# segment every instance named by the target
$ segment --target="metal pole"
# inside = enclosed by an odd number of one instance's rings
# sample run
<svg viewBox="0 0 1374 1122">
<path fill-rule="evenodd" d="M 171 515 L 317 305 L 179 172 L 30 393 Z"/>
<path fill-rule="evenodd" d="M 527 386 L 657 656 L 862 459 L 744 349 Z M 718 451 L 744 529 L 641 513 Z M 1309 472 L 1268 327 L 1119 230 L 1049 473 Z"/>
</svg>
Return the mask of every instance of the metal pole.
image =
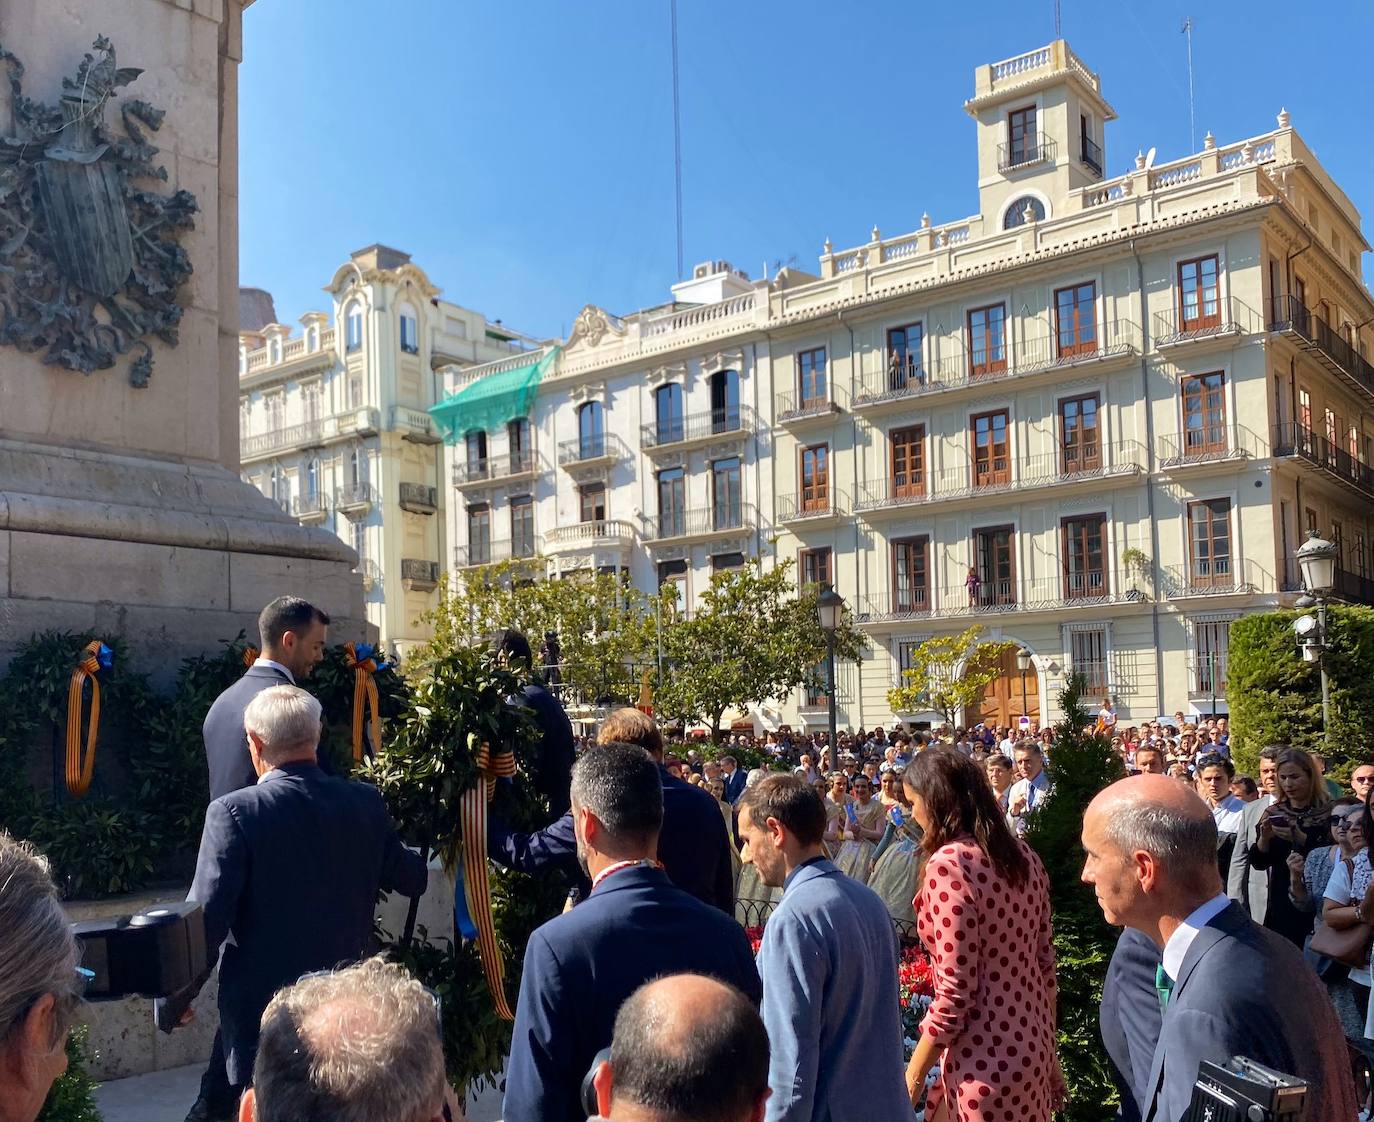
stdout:
<svg viewBox="0 0 1374 1122">
<path fill-rule="evenodd" d="M 1191 16 L 1184 19 L 1182 30 L 1187 39 L 1187 50 L 1189 89 L 1190 143 L 1190 152 L 1196 151 L 1194 81 L 1194 75 L 1192 51 L 1192 34 L 1194 26 Z"/>
<path fill-rule="evenodd" d="M 1323 740 L 1324 746 L 1330 747 L 1327 743 L 1329 736 L 1329 682 L 1326 665 L 1327 642 L 1325 601 L 1319 598 L 1317 604 L 1320 647 L 1319 666 L 1322 698 Z"/>
<path fill-rule="evenodd" d="M 1211 708 L 1211 717 L 1215 720 L 1217 713 L 1217 688 L 1216 665 L 1216 652 L 1213 648 L 1208 654 L 1209 662 L 1209 672 L 1211 696 L 1212 701 Z"/>
<path fill-rule="evenodd" d="M 828 698 L 829 743 L 833 768 L 840 768 L 840 761 L 837 743 L 837 710 L 835 680 L 835 639 L 834 630 L 827 631 L 827 676 Z"/>
<path fill-rule="evenodd" d="M 1026 679 L 1026 671 L 1022 669 L 1020 673 L 1023 698 L 1023 712 L 1022 716 L 1029 718 L 1028 705 L 1028 697 Z"/>
<path fill-rule="evenodd" d="M 676 257 L 678 280 L 682 279 L 684 270 L 682 173 L 680 103 L 677 15 L 677 0 L 670 0 L 671 47 L 672 51 L 672 78 L 674 141 L 676 241 Z"/>
</svg>

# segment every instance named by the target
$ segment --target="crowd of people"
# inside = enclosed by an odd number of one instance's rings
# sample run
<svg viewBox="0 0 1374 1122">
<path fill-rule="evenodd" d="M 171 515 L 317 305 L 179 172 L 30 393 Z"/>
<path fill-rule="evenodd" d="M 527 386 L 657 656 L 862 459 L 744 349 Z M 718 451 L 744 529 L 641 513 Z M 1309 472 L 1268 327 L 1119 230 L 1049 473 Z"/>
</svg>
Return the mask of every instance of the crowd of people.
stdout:
<svg viewBox="0 0 1374 1122">
<path fill-rule="evenodd" d="M 559 869 L 570 883 L 568 908 L 534 931 L 525 950 L 502 1108 L 506 1122 L 828 1122 L 854 1118 L 1047 1122 L 1067 1094 L 1056 1049 L 1057 982 L 1049 878 L 1024 835 L 1053 794 L 1055 733 L 1037 726 L 867 730 L 839 735 L 735 734 L 719 754 L 691 743 L 668 746 L 652 717 L 634 708 L 609 713 L 592 741 L 580 740 L 538 680 L 511 702 L 530 710 L 553 765 L 532 778 L 550 802 L 552 822 L 530 833 L 489 817 L 487 846 L 494 862 L 520 870 Z M 1308 1118 L 1348 1122 L 1358 1115 L 1348 1046 L 1374 1054 L 1369 948 L 1374 899 L 1369 851 L 1374 762 L 1354 768 L 1347 792 L 1325 777 L 1320 759 L 1295 748 L 1265 748 L 1255 780 L 1235 774 L 1225 719 L 1121 725 L 1105 700 L 1092 726 L 1118 749 L 1129 776 L 1099 792 L 1082 823 L 1083 872 L 1107 921 L 1123 928 L 1105 980 L 1100 1029 L 1126 1119 L 1182 1122 L 1203 1061 L 1243 1056 L 1308 1082 Z M 204 733 L 212 795 L 190 898 L 202 904 L 219 971 L 219 1034 L 189 1122 L 306 1120 L 438 1122 L 458 1107 L 444 1078 L 436 997 L 397 967 L 372 956 L 372 904 L 379 889 L 419 895 L 428 872 L 398 840 L 375 789 L 326 773 L 318 756 L 320 708 L 297 684 L 320 659 L 329 619 L 305 601 L 281 598 L 262 613 L 263 657 L 210 709 Z M 0 1122 L 32 1122 L 64 1061 L 63 1042 L 81 1001 L 79 957 L 41 855 L 0 833 Z M 914 1040 L 903 1042 L 897 967 L 904 943 L 928 955 L 934 987 Z M 159 1023 L 185 1023 L 204 977 L 159 1009 Z M 512 661 L 532 661 L 525 637 L 507 631 L 496 645 Z M 744 929 L 762 925 L 757 952 Z"/>
</svg>

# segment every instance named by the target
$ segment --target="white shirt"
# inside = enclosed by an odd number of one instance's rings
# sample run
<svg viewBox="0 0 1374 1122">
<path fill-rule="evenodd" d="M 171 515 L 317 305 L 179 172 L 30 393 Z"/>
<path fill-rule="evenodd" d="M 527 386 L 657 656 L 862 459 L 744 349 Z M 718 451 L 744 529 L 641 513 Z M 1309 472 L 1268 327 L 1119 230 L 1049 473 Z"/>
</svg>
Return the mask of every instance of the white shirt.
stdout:
<svg viewBox="0 0 1374 1122">
<path fill-rule="evenodd" d="M 1212 811 L 1218 833 L 1238 833 L 1241 813 L 1247 804 L 1233 795 L 1226 795 Z"/>
<path fill-rule="evenodd" d="M 255 661 L 253 665 L 268 667 L 276 670 L 284 675 L 292 685 L 296 684 L 294 676 L 290 670 L 285 666 L 268 658 L 260 656 Z"/>
<path fill-rule="evenodd" d="M 1163 949 L 1162 960 L 1165 973 L 1176 982 L 1189 949 L 1193 941 L 1210 920 L 1222 912 L 1231 902 L 1225 894 L 1218 894 L 1195 909 L 1170 936 Z"/>
</svg>

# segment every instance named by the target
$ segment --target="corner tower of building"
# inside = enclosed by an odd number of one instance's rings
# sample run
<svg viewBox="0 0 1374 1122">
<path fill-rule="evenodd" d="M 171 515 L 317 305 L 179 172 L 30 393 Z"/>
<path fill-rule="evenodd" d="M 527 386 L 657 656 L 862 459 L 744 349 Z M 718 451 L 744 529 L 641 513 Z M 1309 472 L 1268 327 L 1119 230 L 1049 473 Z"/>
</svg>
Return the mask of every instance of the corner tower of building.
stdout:
<svg viewBox="0 0 1374 1122">
<path fill-rule="evenodd" d="M 985 231 L 992 232 L 1058 216 L 1070 194 L 1102 179 L 1105 167 L 1105 123 L 1117 116 L 1102 96 L 1100 79 L 1074 53 L 1062 38 L 1042 48 L 1003 61 L 981 66 L 975 72 L 975 95 L 963 108 L 977 121 L 980 206 Z"/>
</svg>

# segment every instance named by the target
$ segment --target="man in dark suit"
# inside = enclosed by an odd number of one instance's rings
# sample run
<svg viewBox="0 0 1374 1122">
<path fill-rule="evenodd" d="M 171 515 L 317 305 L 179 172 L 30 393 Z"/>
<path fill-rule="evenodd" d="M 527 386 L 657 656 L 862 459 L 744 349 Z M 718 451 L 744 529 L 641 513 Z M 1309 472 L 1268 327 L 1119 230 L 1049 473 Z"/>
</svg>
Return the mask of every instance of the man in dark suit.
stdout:
<svg viewBox="0 0 1374 1122">
<path fill-rule="evenodd" d="M 725 801 L 733 806 L 745 790 L 747 779 L 746 773 L 739 768 L 735 757 L 727 755 L 721 758 L 722 776 L 725 783 Z"/>
<path fill-rule="evenodd" d="M 323 774 L 314 759 L 320 733 L 319 701 L 294 686 L 277 685 L 258 693 L 243 715 L 257 783 L 214 800 L 207 811 L 195 876 L 188 898 L 204 906 L 206 947 L 224 948 L 220 964 L 219 1012 L 227 1074 L 234 1101 L 250 1082 L 261 1016 L 275 991 L 308 973 L 362 958 L 371 949 L 377 891 L 397 891 L 412 897 L 424 892 L 428 872 L 418 856 L 401 845 L 380 796 L 374 787 Z M 188 1004 L 200 984 L 171 1000 L 177 1006 Z"/>
<path fill-rule="evenodd" d="M 1140 1122 L 1142 1115 L 1141 1103 L 1159 1037 L 1162 1015 L 1155 983 L 1161 956 L 1159 947 L 1142 933 L 1128 927 L 1123 930 L 1109 964 L 1100 1005 L 1100 1031 L 1120 1099 L 1117 1117 L 1122 1122 Z"/>
<path fill-rule="evenodd" d="M 534 931 L 527 945 L 508 1065 L 503 1113 L 506 1122 L 583 1122 L 579 1091 L 599 1050 L 611 1043 L 615 1018 L 621 1003 L 646 982 L 661 975 L 685 972 L 704 974 L 733 985 L 757 1006 L 762 990 L 747 937 L 736 921 L 672 885 L 654 857 L 664 818 L 663 787 L 659 768 L 643 749 L 627 744 L 602 743 L 585 752 L 573 769 L 571 793 L 578 859 L 594 882 L 587 900 Z"/>
<path fill-rule="evenodd" d="M 663 765 L 663 742 L 651 717 L 631 707 L 614 711 L 603 723 L 598 735 L 599 742 L 631 743 L 646 750 L 659 768 L 665 817 L 658 838 L 657 855 L 672 883 L 700 900 L 734 915 L 734 875 L 731 843 L 719 806 L 710 794 L 670 775 Z M 574 818 L 570 812 L 545 829 L 532 834 L 517 833 L 495 818 L 488 819 L 488 847 L 491 858 L 506 867 L 528 872 L 559 866 L 586 891 L 590 888 L 577 864 Z"/>
<path fill-rule="evenodd" d="M 1114 783 L 1092 800 L 1084 820 L 1082 840 L 1087 855 L 1082 879 L 1093 887 L 1108 923 L 1128 926 L 1146 935 L 1162 952 L 1155 983 L 1162 1014 L 1160 1033 L 1140 1101 L 1144 1122 L 1180 1122 L 1189 1107 L 1201 1060 L 1224 1062 L 1240 1055 L 1308 1082 L 1308 1119 L 1353 1119 L 1358 1113 L 1344 1036 L 1327 993 L 1296 947 L 1256 923 L 1223 894 L 1215 857 L 1217 833 L 1210 809 L 1190 788 L 1167 776 L 1141 775 Z"/>
<path fill-rule="evenodd" d="M 1240 815 L 1228 872 L 1226 890 L 1228 896 L 1239 903 L 1256 923 L 1263 923 L 1268 908 L 1269 870 L 1255 868 L 1250 861 L 1250 850 L 1257 838 L 1260 820 L 1278 795 L 1277 774 L 1277 757 L 1285 749 L 1281 746 L 1269 746 L 1261 749 L 1259 763 L 1259 781 L 1260 797 L 1246 805 Z"/>
<path fill-rule="evenodd" d="M 536 752 L 539 763 L 538 773 L 531 777 L 534 787 L 549 800 L 551 819 L 556 820 L 565 814 L 569 807 L 568 789 L 575 752 L 573 730 L 564 708 L 544 684 L 536 679 L 530 681 L 519 694 L 510 699 L 513 704 L 527 709 L 533 722 L 539 731 L 539 742 Z M 512 663 L 527 668 L 532 666 L 532 655 L 528 640 L 521 632 L 509 629 L 497 635 L 496 648 Z"/>
<path fill-rule="evenodd" d="M 306 601 L 295 597 L 278 597 L 260 612 L 259 625 L 262 654 L 237 682 L 215 699 L 203 723 L 203 736 L 208 766 L 210 796 L 212 800 L 244 787 L 253 785 L 257 780 L 250 758 L 244 730 L 244 713 L 250 701 L 262 690 L 281 684 L 296 685 L 309 678 L 315 666 L 322 660 L 330 617 Z"/>
</svg>

